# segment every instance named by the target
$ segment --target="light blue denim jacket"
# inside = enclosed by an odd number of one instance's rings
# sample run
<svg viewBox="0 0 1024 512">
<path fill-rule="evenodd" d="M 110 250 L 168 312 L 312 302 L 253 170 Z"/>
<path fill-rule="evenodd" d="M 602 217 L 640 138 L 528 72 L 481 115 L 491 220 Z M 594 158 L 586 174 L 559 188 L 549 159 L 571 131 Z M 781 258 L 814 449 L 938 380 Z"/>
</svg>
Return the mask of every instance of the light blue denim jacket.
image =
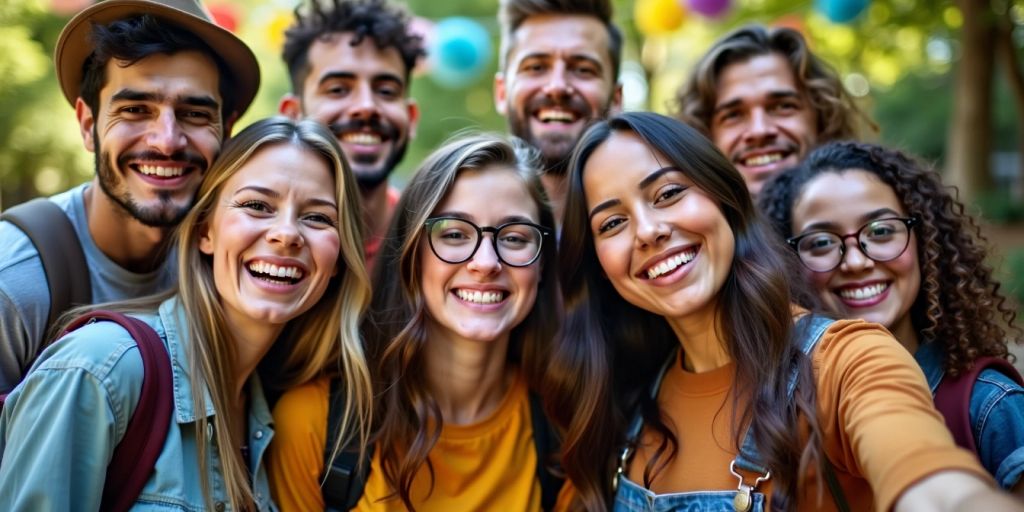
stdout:
<svg viewBox="0 0 1024 512">
<path fill-rule="evenodd" d="M 995 478 L 996 482 L 1005 489 L 1010 489 L 1017 483 L 1024 471 L 1024 389 L 999 371 L 987 369 L 980 374 L 972 390 L 969 410 L 973 433 L 981 463 Z M 944 375 L 943 365 L 945 356 L 944 348 L 937 343 L 931 342 L 920 346 L 914 356 L 924 372 L 933 396 Z"/>
<path fill-rule="evenodd" d="M 138 403 L 144 371 L 136 343 L 125 330 L 115 323 L 103 321 L 81 327 L 45 350 L 25 380 L 10 394 L 0 417 L 0 511 L 45 510 L 99 510 L 107 465 Z M 153 327 L 165 343 L 172 366 L 174 408 L 171 425 L 153 473 L 132 510 L 206 510 L 198 473 L 197 442 L 209 443 L 208 455 L 211 491 L 216 510 L 231 510 L 212 440 L 212 424 L 205 437 L 197 440 L 194 423 L 197 418 L 188 376 L 186 323 L 174 297 L 161 304 L 156 314 L 136 316 Z M 259 510 L 277 510 L 271 501 L 264 455 L 273 435 L 272 420 L 258 377 L 250 378 L 250 407 L 248 417 L 248 436 L 255 497 Z M 216 414 L 208 397 L 205 416 Z"/>
</svg>

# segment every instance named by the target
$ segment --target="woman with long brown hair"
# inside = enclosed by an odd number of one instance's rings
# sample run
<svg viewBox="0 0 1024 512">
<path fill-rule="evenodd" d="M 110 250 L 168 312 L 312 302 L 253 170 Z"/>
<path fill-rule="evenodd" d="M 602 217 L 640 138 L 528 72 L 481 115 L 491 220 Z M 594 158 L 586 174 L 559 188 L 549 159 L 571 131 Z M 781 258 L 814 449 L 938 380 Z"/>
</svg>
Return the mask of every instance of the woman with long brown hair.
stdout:
<svg viewBox="0 0 1024 512">
<path fill-rule="evenodd" d="M 884 330 L 862 321 L 832 321 L 793 306 L 796 281 L 788 278 L 791 258 L 757 214 L 741 176 L 706 139 L 676 120 L 649 113 L 625 113 L 594 125 L 582 138 L 573 155 L 566 215 L 559 249 L 566 320 L 550 359 L 545 389 L 549 413 L 564 432 L 562 463 L 574 491 L 563 494 L 563 506 L 591 510 L 688 510 L 949 509 L 970 498 L 983 509 L 993 496 L 985 473 L 969 453 L 956 448 L 931 404 L 924 380 L 907 352 Z"/>
<path fill-rule="evenodd" d="M 534 154 L 523 143 L 492 134 L 459 137 L 434 152 L 421 166 L 404 191 L 376 264 L 372 308 L 364 325 L 369 357 L 374 361 L 378 400 L 369 473 L 346 484 L 364 486 L 355 492 L 333 488 L 329 479 L 321 493 L 328 439 L 330 383 L 323 379 L 285 393 L 274 412 L 279 434 L 272 449 L 271 476 L 276 499 L 284 510 L 323 509 L 328 494 L 348 494 L 350 501 L 339 506 L 361 510 L 541 510 L 546 464 L 544 450 L 538 449 L 544 433 L 537 430 L 540 408 L 530 396 L 543 370 L 545 350 L 556 330 L 558 310 L 552 217 L 538 175 Z"/>
</svg>

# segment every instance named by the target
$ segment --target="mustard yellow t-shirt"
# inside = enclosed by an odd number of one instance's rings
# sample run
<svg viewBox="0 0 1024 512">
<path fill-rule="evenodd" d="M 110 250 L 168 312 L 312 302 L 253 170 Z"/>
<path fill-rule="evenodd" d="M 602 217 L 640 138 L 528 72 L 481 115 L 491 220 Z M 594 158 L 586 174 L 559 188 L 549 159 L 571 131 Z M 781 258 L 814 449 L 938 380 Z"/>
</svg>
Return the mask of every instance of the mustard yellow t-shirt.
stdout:
<svg viewBox="0 0 1024 512">
<path fill-rule="evenodd" d="M 478 423 L 470 425 L 443 425 L 439 440 L 429 455 L 434 471 L 433 487 L 430 491 L 430 474 L 424 464 L 414 479 L 411 494 L 416 511 L 483 511 L 494 510 L 539 511 L 541 495 L 539 483 L 536 478 L 536 453 L 534 445 L 527 385 L 520 374 L 493 415 Z M 294 511 L 323 510 L 324 504 L 320 488 L 327 425 L 329 380 L 321 379 L 287 391 L 274 409 L 275 437 L 268 452 L 270 481 L 275 500 L 283 512 Z M 359 511 L 396 511 L 405 509 L 399 499 L 382 499 L 393 492 L 383 477 L 378 453 L 373 453 L 371 469 L 362 498 L 355 509 Z"/>
</svg>

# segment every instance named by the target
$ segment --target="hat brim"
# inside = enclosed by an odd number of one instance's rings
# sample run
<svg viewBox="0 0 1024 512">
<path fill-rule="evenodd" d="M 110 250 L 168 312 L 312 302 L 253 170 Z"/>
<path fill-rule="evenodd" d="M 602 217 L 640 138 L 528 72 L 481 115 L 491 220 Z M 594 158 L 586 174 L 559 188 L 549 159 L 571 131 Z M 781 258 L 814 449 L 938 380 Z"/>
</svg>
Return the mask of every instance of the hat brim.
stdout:
<svg viewBox="0 0 1024 512">
<path fill-rule="evenodd" d="M 138 15 L 148 14 L 173 23 L 193 33 L 207 44 L 213 52 L 217 54 L 232 74 L 234 83 L 235 111 L 239 117 L 248 109 L 255 97 L 260 83 L 260 73 L 257 59 L 249 47 L 240 39 L 230 32 L 191 13 L 148 0 L 106 0 L 93 5 L 78 14 L 67 23 L 57 42 L 54 56 L 57 77 L 65 97 L 73 107 L 80 94 L 84 62 L 94 49 L 90 39 L 93 23 L 104 24 Z"/>
</svg>

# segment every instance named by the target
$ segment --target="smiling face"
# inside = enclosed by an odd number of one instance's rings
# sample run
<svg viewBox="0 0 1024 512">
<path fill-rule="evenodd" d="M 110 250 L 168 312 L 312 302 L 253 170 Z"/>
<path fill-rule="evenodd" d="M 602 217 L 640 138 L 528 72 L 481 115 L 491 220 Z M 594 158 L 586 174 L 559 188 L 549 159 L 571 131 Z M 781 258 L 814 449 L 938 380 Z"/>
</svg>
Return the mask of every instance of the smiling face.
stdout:
<svg viewBox="0 0 1024 512">
<path fill-rule="evenodd" d="M 337 268 L 340 240 L 337 226 L 339 213 L 335 179 L 326 162 L 311 150 L 288 143 L 280 143 L 261 148 L 224 183 L 207 224 L 201 231 L 199 250 L 212 257 L 214 284 L 230 326 L 265 326 L 271 329 L 278 329 L 310 308 L 321 298 Z"/>
<path fill-rule="evenodd" d="M 621 89 L 616 85 L 610 52 L 608 30 L 596 17 L 583 15 L 540 15 L 527 18 L 513 34 L 505 70 L 495 77 L 495 104 L 499 113 L 508 117 L 509 131 L 539 149 L 549 169 L 560 170 L 589 121 L 606 117 L 610 109 L 619 109 L 621 102 Z"/>
<path fill-rule="evenodd" d="M 422 291 L 428 314 L 428 327 L 431 338 L 439 337 L 448 340 L 460 339 L 478 342 L 505 341 L 513 328 L 525 319 L 535 303 L 542 262 L 537 261 L 526 267 L 511 267 L 499 261 L 492 242 L 492 234 L 486 233 L 473 257 L 462 263 L 449 265 L 434 255 L 424 234 L 420 241 L 418 254 L 422 279 Z M 480 226 L 497 226 L 509 222 L 521 221 L 539 223 L 539 211 L 524 182 L 513 170 L 493 167 L 480 170 L 461 170 L 450 192 L 432 213 L 431 217 L 450 216 L 464 218 Z"/>
<path fill-rule="evenodd" d="M 781 54 L 771 53 L 728 65 L 719 74 L 714 108 L 710 125 L 712 141 L 733 163 L 743 176 L 752 194 L 756 195 L 769 178 L 799 163 L 817 141 L 816 116 L 804 93 L 799 90 L 789 63 Z"/>
<path fill-rule="evenodd" d="M 208 56 L 196 51 L 185 51 L 173 54 L 153 54 L 129 65 L 112 59 L 106 66 L 106 81 L 99 93 L 98 111 L 93 113 L 80 97 L 75 106 L 86 147 L 96 153 L 97 179 L 105 196 L 145 225 L 163 227 L 176 225 L 192 206 L 195 194 L 204 173 L 220 149 L 224 131 L 220 110 L 221 99 L 218 91 L 219 75 L 216 65 Z"/>
<path fill-rule="evenodd" d="M 342 33 L 314 41 L 308 51 L 309 68 L 300 97 L 288 96 L 281 102 L 281 112 L 296 118 L 304 116 L 326 124 L 336 135 L 362 189 L 373 189 L 385 182 L 404 155 L 410 138 L 414 136 L 419 114 L 417 106 L 407 95 L 407 70 L 398 49 L 391 47 L 380 49 L 372 39 L 364 38 L 358 45 L 352 46 L 353 33 Z"/>
<path fill-rule="evenodd" d="M 735 244 L 733 233 L 717 204 L 688 178 L 685 173 L 654 152 L 633 132 L 615 131 L 589 157 L 583 171 L 583 183 L 596 253 L 606 276 L 624 299 L 640 308 L 665 317 L 671 323 L 696 321 L 705 326 L 714 321 L 714 302 L 731 269 Z"/>
<path fill-rule="evenodd" d="M 847 318 L 861 318 L 884 325 L 900 340 L 916 339 L 907 336 L 913 329 L 909 312 L 919 293 L 921 277 L 917 254 L 916 237 L 911 229 L 909 244 L 901 255 L 891 261 L 875 262 L 861 252 L 852 238 L 847 238 L 845 255 L 840 266 L 829 272 L 805 271 L 808 278 L 818 292 L 825 305 Z M 793 236 L 819 229 L 832 231 L 841 235 L 855 232 L 865 224 L 875 219 L 908 216 L 892 188 L 868 171 L 854 169 L 839 173 L 827 172 L 806 183 L 792 210 Z"/>
</svg>

